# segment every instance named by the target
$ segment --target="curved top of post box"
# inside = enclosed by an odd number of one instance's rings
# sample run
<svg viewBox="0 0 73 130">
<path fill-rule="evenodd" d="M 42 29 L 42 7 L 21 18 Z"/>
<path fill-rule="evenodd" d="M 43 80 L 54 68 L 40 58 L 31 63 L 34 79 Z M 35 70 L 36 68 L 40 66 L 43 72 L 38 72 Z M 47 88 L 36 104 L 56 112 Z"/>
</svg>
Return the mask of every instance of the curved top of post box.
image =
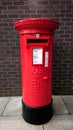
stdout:
<svg viewBox="0 0 73 130">
<path fill-rule="evenodd" d="M 46 29 L 47 33 L 49 31 L 53 32 L 55 30 L 59 27 L 59 23 L 57 21 L 45 18 L 30 18 L 32 19 L 28 19 L 20 20 L 14 23 L 14 25 L 15 29 L 19 30 L 20 33 L 23 29 L 24 31 L 27 30 L 27 31 L 32 29 L 37 30 L 41 30 L 45 31 Z"/>
</svg>

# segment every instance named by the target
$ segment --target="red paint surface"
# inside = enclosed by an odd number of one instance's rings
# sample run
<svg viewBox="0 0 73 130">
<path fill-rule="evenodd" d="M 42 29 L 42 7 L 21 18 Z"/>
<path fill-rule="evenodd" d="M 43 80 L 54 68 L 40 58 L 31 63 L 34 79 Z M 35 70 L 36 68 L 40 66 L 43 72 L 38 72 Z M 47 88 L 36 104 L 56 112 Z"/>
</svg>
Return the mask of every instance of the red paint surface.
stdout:
<svg viewBox="0 0 73 130">
<path fill-rule="evenodd" d="M 53 42 L 53 38 L 54 30 L 58 28 L 59 25 L 58 22 L 51 20 L 45 19 L 41 18 L 43 19 L 30 19 L 19 21 L 14 24 L 15 28 L 19 31 L 20 35 L 20 42 L 21 54 L 22 78 L 22 98 L 24 103 L 32 107 L 38 107 L 47 105 L 51 103 L 52 93 L 52 54 Z M 33 65 L 33 50 L 34 48 L 39 49 L 43 49 L 42 58 L 42 64 Z M 48 52 L 49 56 L 48 57 L 48 65 L 49 66 L 45 67 L 45 52 Z M 40 34 L 40 37 L 38 38 L 36 38 L 35 34 Z M 47 42 L 44 41 L 45 38 Z"/>
</svg>

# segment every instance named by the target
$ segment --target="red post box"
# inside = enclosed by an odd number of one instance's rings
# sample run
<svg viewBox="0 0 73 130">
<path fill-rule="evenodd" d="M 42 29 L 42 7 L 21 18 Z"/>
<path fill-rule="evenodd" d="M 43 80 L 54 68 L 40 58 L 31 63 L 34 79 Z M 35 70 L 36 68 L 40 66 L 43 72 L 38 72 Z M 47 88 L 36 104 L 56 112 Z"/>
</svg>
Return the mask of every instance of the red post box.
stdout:
<svg viewBox="0 0 73 130">
<path fill-rule="evenodd" d="M 46 122 L 50 119 L 51 119 L 53 111 L 52 113 L 52 56 L 53 40 L 54 30 L 58 28 L 59 24 L 57 21 L 47 19 L 43 18 L 36 18 L 34 19 L 30 19 L 22 20 L 15 22 L 14 27 L 19 31 L 20 37 L 21 58 L 22 78 L 22 98 L 23 118 L 28 122 L 32 124 L 41 124 Z"/>
</svg>

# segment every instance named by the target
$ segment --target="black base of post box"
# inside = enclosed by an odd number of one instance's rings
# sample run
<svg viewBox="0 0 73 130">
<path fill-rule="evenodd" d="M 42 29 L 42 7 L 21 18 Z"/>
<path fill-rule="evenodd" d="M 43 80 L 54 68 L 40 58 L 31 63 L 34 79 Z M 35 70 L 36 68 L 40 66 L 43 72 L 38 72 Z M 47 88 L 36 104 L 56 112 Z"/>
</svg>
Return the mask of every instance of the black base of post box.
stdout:
<svg viewBox="0 0 73 130">
<path fill-rule="evenodd" d="M 41 107 L 30 107 L 23 103 L 23 100 L 22 102 L 22 115 L 25 121 L 29 122 L 28 123 L 37 125 L 38 124 L 43 124 L 49 121 L 51 118 L 53 114 L 52 105 L 52 100 L 51 103 L 45 106 Z"/>
</svg>

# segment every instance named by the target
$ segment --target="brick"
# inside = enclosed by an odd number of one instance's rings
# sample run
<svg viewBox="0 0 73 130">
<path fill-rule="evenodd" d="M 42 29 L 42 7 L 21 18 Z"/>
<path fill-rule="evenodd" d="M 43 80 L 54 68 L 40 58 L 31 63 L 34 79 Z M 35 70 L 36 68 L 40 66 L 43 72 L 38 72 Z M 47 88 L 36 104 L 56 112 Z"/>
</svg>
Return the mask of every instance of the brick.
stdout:
<svg viewBox="0 0 73 130">
<path fill-rule="evenodd" d="M 22 19 L 26 18 L 30 18 L 30 14 L 22 14 L 18 16 Z"/>
<path fill-rule="evenodd" d="M 21 2 L 14 2 L 14 5 L 24 5 L 24 1 L 19 1 Z"/>
<path fill-rule="evenodd" d="M 22 5 L 20 6 L 16 6 L 17 7 L 20 9 L 29 9 L 31 7 L 28 5 Z M 33 5 L 32 8 L 33 10 Z M 35 7 L 36 7 L 36 6 L 35 5 Z M 14 6 L 14 7 L 15 7 L 15 6 Z"/>
<path fill-rule="evenodd" d="M 6 6 L 0 6 L 0 10 L 5 10 L 6 8 Z"/>
<path fill-rule="evenodd" d="M 72 0 L 61 0 L 61 4 L 72 4 Z"/>
<path fill-rule="evenodd" d="M 18 18 L 18 15 L 17 14 L 11 15 L 13 14 L 9 15 L 8 14 L 8 18 Z"/>
<path fill-rule="evenodd" d="M 7 15 L 1 15 L 0 13 L 0 18 L 7 18 Z"/>
<path fill-rule="evenodd" d="M 12 1 L 7 1 L 5 2 L 6 1 L 2 2 L 2 5 L 12 5 Z"/>
<path fill-rule="evenodd" d="M 49 1 L 45 0 L 40 1 L 42 0 L 38 1 L 38 5 L 41 4 L 45 5 L 46 4 L 47 6 L 48 2 Z"/>
<path fill-rule="evenodd" d="M 73 9 L 73 4 L 70 4 L 65 7 L 68 9 Z"/>
<path fill-rule="evenodd" d="M 13 9 L 18 9 L 18 6 L 8 6 L 8 9 L 15 10 Z"/>
<path fill-rule="evenodd" d="M 53 4 L 57 5 L 58 4 L 59 5 L 60 4 L 60 0 L 52 0 L 48 2 L 50 3 L 48 4 Z"/>
<path fill-rule="evenodd" d="M 65 14 L 63 13 L 59 13 L 61 14 L 54 14 L 56 18 L 57 17 L 65 17 Z"/>
<path fill-rule="evenodd" d="M 43 13 L 43 14 L 48 12 L 48 10 L 38 10 L 37 13 Z"/>
<path fill-rule="evenodd" d="M 42 17 L 42 15 L 40 14 L 31 14 L 32 19 L 33 18 L 37 17 L 35 18 Z"/>
<path fill-rule="evenodd" d="M 32 13 L 30 14 L 37 12 L 34 10 L 25 10 L 25 13 Z"/>
<path fill-rule="evenodd" d="M 62 11 L 61 9 L 61 13 L 71 13 L 71 9 L 63 9 Z"/>
</svg>

